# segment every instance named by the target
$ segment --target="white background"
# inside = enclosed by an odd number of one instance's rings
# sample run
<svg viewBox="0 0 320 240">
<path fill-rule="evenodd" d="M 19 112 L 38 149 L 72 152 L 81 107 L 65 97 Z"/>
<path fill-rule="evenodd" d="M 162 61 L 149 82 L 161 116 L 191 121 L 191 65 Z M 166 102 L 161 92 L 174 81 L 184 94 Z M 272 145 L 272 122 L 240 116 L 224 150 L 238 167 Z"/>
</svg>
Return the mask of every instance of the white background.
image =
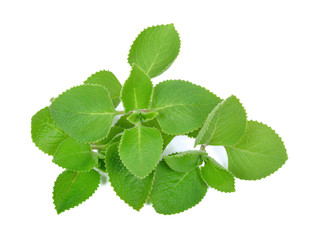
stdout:
<svg viewBox="0 0 320 240">
<path fill-rule="evenodd" d="M 151 1 L 66 1 L 29 1 L 0 0 L 0 92 L 1 120 L 0 128 L 1 154 L 0 239 L 201 239 L 319 239 L 319 188 L 319 169 L 320 165 L 319 148 L 319 130 L 320 30 L 320 1 L 271 0 L 177 1 L 173 0 Z M 143 28 L 154 25 L 174 23 L 182 39 L 181 53 L 171 68 L 162 75 L 154 79 L 154 83 L 167 79 L 184 79 L 206 87 L 224 99 L 232 94 L 236 95 L 246 107 L 249 119 L 259 120 L 273 127 L 283 139 L 288 150 L 289 160 L 278 172 L 260 181 L 236 181 L 236 193 L 224 194 L 210 189 L 202 202 L 190 210 L 180 214 L 169 216 L 158 215 L 149 205 L 138 212 L 134 211 L 116 196 L 109 184 L 101 186 L 91 199 L 78 207 L 58 216 L 55 212 L 51 194 L 54 181 L 62 169 L 52 163 L 51 158 L 39 151 L 30 140 L 30 119 L 38 110 L 49 104 L 49 100 L 74 85 L 79 85 L 91 74 L 102 69 L 112 70 L 123 84 L 131 69 L 126 60 L 131 43 Z"/>
</svg>

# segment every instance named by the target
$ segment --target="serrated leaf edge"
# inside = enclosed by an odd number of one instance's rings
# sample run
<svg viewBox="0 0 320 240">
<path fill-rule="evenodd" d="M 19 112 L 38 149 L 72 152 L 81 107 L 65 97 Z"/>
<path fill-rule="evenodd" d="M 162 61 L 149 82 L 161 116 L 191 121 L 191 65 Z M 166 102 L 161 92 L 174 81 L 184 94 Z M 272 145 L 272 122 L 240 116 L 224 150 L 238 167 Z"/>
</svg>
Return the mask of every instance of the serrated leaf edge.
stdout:
<svg viewBox="0 0 320 240">
<path fill-rule="evenodd" d="M 61 172 L 56 179 L 54 183 L 52 195 L 53 204 L 56 211 L 59 216 L 62 213 L 79 206 L 85 202 L 92 197 L 95 192 L 96 192 L 100 185 L 101 178 L 101 174 L 98 171 L 94 170 L 94 171 L 98 172 L 99 176 L 100 176 L 99 183 L 95 190 L 93 191 L 91 195 L 88 196 L 88 198 L 74 206 L 66 209 L 63 211 L 59 213 L 58 212 L 57 208 L 56 210 L 56 205 L 54 203 L 54 192 L 56 183 L 58 178 L 63 172 L 67 171 L 69 170 L 64 170 L 66 171 Z"/>
<path fill-rule="evenodd" d="M 199 87 L 207 92 L 211 93 L 212 94 L 219 99 L 220 99 L 220 102 L 217 104 L 220 104 L 223 100 L 215 94 L 209 90 L 204 87 L 201 86 L 193 83 L 189 81 L 185 80 L 177 79 L 172 79 L 168 80 L 162 81 L 155 85 L 154 88 L 154 89 L 159 85 L 165 84 L 165 83 L 173 81 L 177 81 L 187 83 L 189 83 L 195 86 Z M 163 132 L 169 135 L 177 136 L 178 135 L 187 135 L 192 132 L 198 129 L 203 125 L 206 120 L 207 119 L 205 119 L 200 126 L 195 128 L 190 131 L 189 131 L 182 133 L 169 133 L 163 130 L 163 129 L 160 123 L 158 122 Z M 157 108 L 154 108 L 153 110 L 152 105 L 153 99 L 152 97 L 151 106 L 150 110 L 156 112 L 157 112 Z M 157 115 L 156 120 L 158 117 Z M 213 107 L 212 111 L 214 109 Z"/>
<path fill-rule="evenodd" d="M 130 170 L 126 164 L 124 162 L 121 157 L 120 151 L 120 147 L 122 144 L 122 138 L 125 132 L 126 131 L 132 129 L 132 128 L 128 129 L 124 129 L 126 130 L 124 131 L 122 136 L 120 142 L 118 149 L 120 158 L 122 162 L 126 169 L 136 177 L 140 179 L 143 179 L 150 175 L 152 171 L 154 171 L 160 162 L 161 160 L 161 155 L 159 159 L 159 160 L 155 166 L 148 174 L 143 177 L 138 176 Z M 163 141 L 161 133 L 158 129 L 153 127 L 150 127 L 142 126 L 148 128 L 155 129 L 159 132 L 161 139 L 161 149 L 162 149 L 161 151 L 163 152 Z"/>
<path fill-rule="evenodd" d="M 252 120 L 249 121 L 253 122 L 258 123 L 263 125 L 270 129 L 275 135 L 279 137 L 279 139 L 283 146 L 285 151 L 286 158 L 282 165 L 276 170 L 273 172 L 263 177 L 255 179 L 246 179 L 240 178 L 236 176 L 234 177 L 241 180 L 250 181 L 255 181 L 264 179 L 270 176 L 275 173 L 283 167 L 286 162 L 287 162 L 288 158 L 287 150 L 283 141 L 279 134 L 273 129 L 268 125 L 264 123 L 258 121 Z M 238 143 L 240 142 L 245 135 L 247 130 L 246 130 L 243 136 L 239 141 Z M 230 147 L 234 147 L 232 146 L 225 146 L 225 148 Z M 228 158 L 230 157 L 227 154 Z M 232 172 L 231 170 L 228 171 Z M 248 120 L 247 123 L 249 122 Z"/>
</svg>

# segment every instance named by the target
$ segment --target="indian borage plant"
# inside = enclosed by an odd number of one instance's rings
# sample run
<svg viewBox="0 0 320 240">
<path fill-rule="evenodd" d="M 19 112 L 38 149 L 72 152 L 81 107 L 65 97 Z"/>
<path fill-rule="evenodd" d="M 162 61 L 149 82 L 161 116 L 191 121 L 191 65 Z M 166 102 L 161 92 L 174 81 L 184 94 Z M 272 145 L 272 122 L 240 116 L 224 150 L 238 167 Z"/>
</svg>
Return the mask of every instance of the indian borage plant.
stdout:
<svg viewBox="0 0 320 240">
<path fill-rule="evenodd" d="M 66 170 L 59 175 L 54 185 L 53 200 L 58 214 L 78 205 L 90 197 L 99 186 L 101 172 L 106 172 L 113 188 L 119 197 L 136 210 L 140 210 L 146 202 L 151 202 L 156 212 L 163 214 L 172 214 L 181 212 L 194 206 L 205 196 L 208 186 L 223 192 L 235 192 L 235 177 L 244 180 L 256 180 L 266 177 L 274 172 L 284 164 L 287 158 L 286 150 L 281 139 L 270 127 L 255 121 L 247 121 L 245 110 L 235 95 L 223 100 L 204 88 L 183 80 L 168 80 L 153 86 L 151 79 L 163 73 L 174 61 L 179 53 L 180 45 L 179 35 L 172 24 L 147 28 L 139 34 L 130 49 L 128 61 L 132 68 L 130 75 L 122 87 L 114 75 L 109 71 L 100 71 L 89 77 L 82 85 L 71 88 L 53 100 L 51 105 L 39 111 L 32 117 L 32 139 L 36 146 L 44 152 L 53 156 L 53 162 Z M 195 138 L 195 146 L 200 145 L 202 150 L 192 150 L 161 157 L 166 146 L 176 135 L 186 135 Z M 228 158 L 228 169 L 223 167 L 205 152 L 208 145 L 225 146 Z M 125 111 L 115 111 L 121 100 Z M 122 115 L 118 121 L 113 125 L 114 117 Z"/>
</svg>

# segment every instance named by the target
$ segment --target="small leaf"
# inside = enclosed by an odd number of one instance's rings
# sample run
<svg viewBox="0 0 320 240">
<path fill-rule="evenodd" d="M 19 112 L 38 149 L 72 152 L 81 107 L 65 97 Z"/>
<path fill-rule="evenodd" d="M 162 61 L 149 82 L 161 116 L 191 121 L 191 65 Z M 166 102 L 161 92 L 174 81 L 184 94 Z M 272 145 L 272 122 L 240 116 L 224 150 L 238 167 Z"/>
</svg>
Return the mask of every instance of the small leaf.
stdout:
<svg viewBox="0 0 320 240">
<path fill-rule="evenodd" d="M 170 168 L 175 171 L 184 173 L 192 170 L 196 168 L 202 164 L 203 162 L 203 156 L 207 155 L 208 154 L 202 151 L 198 151 L 194 150 L 195 151 L 189 151 L 183 152 L 176 154 L 163 157 L 163 158 Z"/>
<path fill-rule="evenodd" d="M 31 126 L 31 131 L 32 139 L 36 146 L 41 150 L 49 155 L 53 155 L 61 142 L 65 140 L 68 136 L 60 129 L 58 127 L 56 123 L 52 118 L 48 107 L 45 107 L 38 112 L 32 117 Z"/>
<path fill-rule="evenodd" d="M 199 167 L 189 172 L 183 173 L 177 172 L 170 169 L 164 161 L 161 161 L 158 166 L 155 173 L 155 178 L 153 188 L 151 192 L 150 198 L 154 208 L 158 213 L 163 214 L 173 214 L 177 213 L 182 212 L 194 206 L 200 202 L 205 195 L 207 191 L 207 187 L 200 175 Z"/>
<path fill-rule="evenodd" d="M 180 80 L 170 80 L 162 82 L 155 86 L 153 95 L 152 106 L 152 111 L 158 112 L 157 120 L 163 131 L 169 134 L 175 135 L 186 134 L 199 128 L 204 122 L 208 115 L 221 100 L 217 96 L 205 89 L 197 85 L 192 84 L 192 83 Z"/>
<path fill-rule="evenodd" d="M 119 148 L 119 153 L 122 161 L 126 168 L 132 173 L 136 176 L 142 179 L 149 175 L 159 162 L 162 152 L 162 140 L 160 132 L 157 129 L 145 127 L 140 125 L 135 127 L 131 129 L 126 129 L 123 134 Z"/>
<path fill-rule="evenodd" d="M 113 143 L 108 149 L 106 156 L 106 167 L 108 174 L 110 183 L 119 197 L 130 206 L 136 210 L 139 211 L 143 206 L 149 196 L 151 189 L 154 176 L 153 172 L 143 179 L 139 179 L 126 169 L 119 157 L 118 149 L 119 143 Z"/>
<path fill-rule="evenodd" d="M 141 67 L 151 78 L 155 77 L 159 75 L 169 68 L 179 54 L 180 46 L 180 42 L 179 35 L 175 29 L 173 23 L 168 25 L 164 25 L 156 26 L 148 28 L 141 32 L 132 45 L 129 54 L 128 61 L 131 66 L 135 63 Z"/>
<path fill-rule="evenodd" d="M 149 108 L 150 106 L 151 97 L 153 89 L 153 85 L 148 75 L 141 70 L 135 63 L 132 67 L 132 70 L 129 77 L 124 84 L 121 93 L 121 98 L 125 111 L 128 112 L 132 110 L 145 109 Z"/>
<path fill-rule="evenodd" d="M 240 139 L 244 133 L 247 123 L 245 110 L 239 101 L 235 96 L 231 96 L 222 102 L 217 106 L 213 110 L 209 115 L 198 135 L 195 142 L 195 146 L 200 144 L 213 145 L 220 145 L 224 146 L 233 145 L 237 143 Z"/>
<path fill-rule="evenodd" d="M 131 116 L 128 114 L 124 114 L 124 116 L 123 114 L 117 122 L 116 122 L 114 126 L 123 128 L 124 129 L 128 129 L 133 127 L 136 126 L 127 120 L 128 116 Z"/>
<path fill-rule="evenodd" d="M 127 118 L 129 122 L 133 123 L 131 124 L 136 124 L 140 122 L 146 122 L 151 120 L 155 118 L 158 114 L 157 112 L 137 112 L 132 114 Z"/>
<path fill-rule="evenodd" d="M 88 84 L 96 84 L 105 87 L 108 91 L 112 100 L 113 104 L 115 108 L 119 105 L 120 101 L 120 93 L 122 86 L 121 84 L 112 72 L 103 70 L 92 75 L 83 83 Z"/>
<path fill-rule="evenodd" d="M 65 132 L 72 137 L 80 141 L 89 143 L 99 141 L 107 136 L 111 127 L 114 117 L 117 113 L 114 108 L 108 92 L 104 87 L 96 85 L 83 85 L 69 89 L 54 100 L 50 108 L 53 119 L 57 122 L 58 126 Z"/>
<path fill-rule="evenodd" d="M 286 149 L 280 137 L 270 128 L 264 124 L 253 121 L 248 121 L 247 129 L 241 140 L 234 146 L 225 147 L 228 157 L 228 169 L 238 178 L 246 180 L 255 180 L 263 178 L 273 173 L 283 165 L 287 159 Z"/>
<path fill-rule="evenodd" d="M 93 170 L 86 172 L 81 173 L 77 172 L 73 172 L 68 170 L 66 170 L 59 175 L 55 183 L 53 193 L 53 198 L 56 210 L 58 214 L 59 214 L 76 206 L 83 202 L 93 195 L 99 185 L 100 177 L 99 173 Z"/>
<path fill-rule="evenodd" d="M 201 167 L 201 175 L 202 177 L 209 186 L 218 190 L 218 191 L 225 192 L 234 192 L 235 190 L 235 182 L 233 174 L 226 169 L 224 168 L 212 158 L 207 156 L 206 158 L 206 162 L 204 167 Z"/>
<path fill-rule="evenodd" d="M 54 156 L 53 162 L 62 167 L 69 170 L 78 171 L 88 171 L 92 169 L 95 165 L 95 162 L 92 155 L 92 150 L 90 144 L 87 144 L 79 143 L 72 139 L 73 138 L 68 138 L 60 144 L 55 153 Z"/>
<path fill-rule="evenodd" d="M 160 132 L 162 137 L 163 143 L 163 151 L 167 146 L 170 143 L 174 137 L 174 135 L 170 135 L 163 132 L 161 128 L 156 119 L 153 119 L 147 122 L 142 122 L 141 124 L 144 126 L 153 128 L 157 128 Z"/>
</svg>

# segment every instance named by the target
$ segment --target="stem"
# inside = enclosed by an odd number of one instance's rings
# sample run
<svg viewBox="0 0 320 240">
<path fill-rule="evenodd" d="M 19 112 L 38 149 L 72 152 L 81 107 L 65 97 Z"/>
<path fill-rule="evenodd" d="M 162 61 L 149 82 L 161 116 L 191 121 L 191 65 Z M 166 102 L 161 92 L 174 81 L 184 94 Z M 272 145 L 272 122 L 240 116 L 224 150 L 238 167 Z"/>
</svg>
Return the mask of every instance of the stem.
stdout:
<svg viewBox="0 0 320 240">
<path fill-rule="evenodd" d="M 104 159 L 105 157 L 106 156 L 98 152 L 95 154 L 97 155 L 99 159 Z"/>
<path fill-rule="evenodd" d="M 205 152 L 207 151 L 205 149 L 207 145 L 203 144 L 202 144 L 200 148 L 200 150 L 201 150 Z"/>
<path fill-rule="evenodd" d="M 105 150 L 107 146 L 108 145 L 92 145 L 92 149 L 99 149 L 97 150 L 101 149 L 99 150 Z"/>
<path fill-rule="evenodd" d="M 118 111 L 116 112 L 118 116 L 119 115 L 126 113 L 123 111 Z"/>
</svg>

